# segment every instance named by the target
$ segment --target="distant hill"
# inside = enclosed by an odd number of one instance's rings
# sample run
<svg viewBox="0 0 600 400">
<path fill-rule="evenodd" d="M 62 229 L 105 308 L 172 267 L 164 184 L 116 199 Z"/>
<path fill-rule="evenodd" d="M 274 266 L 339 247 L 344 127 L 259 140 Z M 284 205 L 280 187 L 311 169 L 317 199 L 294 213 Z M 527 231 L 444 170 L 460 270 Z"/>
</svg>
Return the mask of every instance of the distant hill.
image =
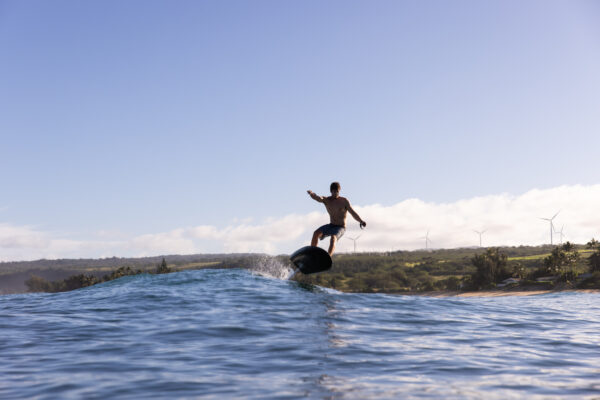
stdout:
<svg viewBox="0 0 600 400">
<path fill-rule="evenodd" d="M 204 254 L 182 255 L 163 255 L 150 257 L 130 258 L 124 258 L 116 257 L 96 259 L 59 259 L 53 260 L 43 259 L 32 261 L 0 262 L 0 274 L 8 272 L 23 271 L 33 269 L 41 269 L 54 268 L 69 269 L 74 268 L 76 269 L 115 268 L 123 266 L 141 267 L 154 265 L 161 262 L 163 257 L 168 259 L 170 264 L 180 265 L 197 262 L 218 261 L 250 255 L 246 253 L 234 253 L 232 254 Z"/>
<path fill-rule="evenodd" d="M 205 254 L 183 255 L 164 255 L 151 257 L 131 258 L 122 258 L 116 257 L 97 259 L 62 259 L 50 260 L 44 259 L 32 261 L 6 262 L 0 262 L 0 294 L 20 293 L 28 291 L 24 283 L 30 276 L 35 275 L 50 281 L 55 280 L 61 280 L 73 275 L 84 273 L 94 275 L 99 277 L 121 267 L 129 267 L 135 270 L 140 269 L 144 271 L 154 269 L 165 258 L 173 269 L 205 268 L 209 266 L 216 267 L 227 267 L 222 263 L 229 262 L 236 264 L 242 259 L 250 258 L 255 255 L 245 253 L 235 254 Z"/>
</svg>

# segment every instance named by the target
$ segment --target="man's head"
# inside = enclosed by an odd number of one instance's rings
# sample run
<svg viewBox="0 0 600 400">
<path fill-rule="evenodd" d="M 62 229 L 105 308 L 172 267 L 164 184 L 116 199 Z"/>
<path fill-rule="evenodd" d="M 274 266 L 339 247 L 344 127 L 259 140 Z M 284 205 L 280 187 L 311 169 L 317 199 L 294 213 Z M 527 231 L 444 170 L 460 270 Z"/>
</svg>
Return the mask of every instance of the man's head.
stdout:
<svg viewBox="0 0 600 400">
<path fill-rule="evenodd" d="M 330 186 L 330 191 L 332 195 L 332 196 L 336 197 L 339 196 L 340 188 L 340 184 L 337 182 L 332 182 Z"/>
</svg>

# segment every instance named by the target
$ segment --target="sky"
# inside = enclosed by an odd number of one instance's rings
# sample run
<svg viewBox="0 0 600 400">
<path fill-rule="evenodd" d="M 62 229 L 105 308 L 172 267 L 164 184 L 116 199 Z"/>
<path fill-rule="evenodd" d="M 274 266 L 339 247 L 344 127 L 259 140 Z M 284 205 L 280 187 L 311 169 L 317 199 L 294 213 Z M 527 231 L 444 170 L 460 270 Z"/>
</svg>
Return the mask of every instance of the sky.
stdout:
<svg viewBox="0 0 600 400">
<path fill-rule="evenodd" d="M 329 221 L 322 205 L 308 198 L 307 189 L 326 195 L 331 181 L 340 181 L 342 190 L 368 225 L 362 232 L 352 217 L 338 251 L 352 251 L 356 236 L 358 252 L 422 249 L 427 231 L 433 247 L 477 246 L 482 229 L 484 245 L 536 245 L 550 242 L 549 223 L 540 219 L 556 214 L 555 229 L 564 228 L 564 239 L 584 243 L 600 234 L 600 188 L 596 169 L 600 135 L 600 3 L 593 1 L 243 1 L 0 1 L 0 261 L 66 258 L 233 252 L 290 253 L 309 242 L 314 229 Z"/>
</svg>

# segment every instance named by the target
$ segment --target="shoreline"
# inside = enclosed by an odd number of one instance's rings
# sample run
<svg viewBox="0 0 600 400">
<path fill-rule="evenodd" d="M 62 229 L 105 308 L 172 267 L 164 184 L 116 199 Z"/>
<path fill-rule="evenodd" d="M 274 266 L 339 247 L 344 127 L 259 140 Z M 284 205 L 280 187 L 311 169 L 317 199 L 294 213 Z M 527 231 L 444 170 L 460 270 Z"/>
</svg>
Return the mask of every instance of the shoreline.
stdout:
<svg viewBox="0 0 600 400">
<path fill-rule="evenodd" d="M 465 298 L 480 297 L 496 297 L 519 296 L 532 296 L 546 294 L 563 292 L 586 293 L 600 293 L 600 289 L 534 289 L 530 290 L 526 289 L 522 289 L 518 290 L 487 290 L 467 292 L 457 291 L 442 291 L 420 292 L 393 293 L 397 295 L 420 296 L 441 298 L 450 297 L 461 297 Z"/>
</svg>

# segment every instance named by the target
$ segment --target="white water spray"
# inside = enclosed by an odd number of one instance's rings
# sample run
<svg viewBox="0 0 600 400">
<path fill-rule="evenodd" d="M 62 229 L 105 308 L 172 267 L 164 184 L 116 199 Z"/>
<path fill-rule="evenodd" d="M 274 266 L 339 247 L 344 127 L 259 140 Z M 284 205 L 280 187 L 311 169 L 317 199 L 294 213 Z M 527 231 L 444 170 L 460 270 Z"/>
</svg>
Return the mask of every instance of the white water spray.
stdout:
<svg viewBox="0 0 600 400">
<path fill-rule="evenodd" d="M 274 257 L 265 256 L 256 261 L 256 263 L 251 267 L 251 271 L 263 276 L 283 280 L 287 280 L 293 276 L 294 269 L 290 265 L 285 263 Z"/>
</svg>

